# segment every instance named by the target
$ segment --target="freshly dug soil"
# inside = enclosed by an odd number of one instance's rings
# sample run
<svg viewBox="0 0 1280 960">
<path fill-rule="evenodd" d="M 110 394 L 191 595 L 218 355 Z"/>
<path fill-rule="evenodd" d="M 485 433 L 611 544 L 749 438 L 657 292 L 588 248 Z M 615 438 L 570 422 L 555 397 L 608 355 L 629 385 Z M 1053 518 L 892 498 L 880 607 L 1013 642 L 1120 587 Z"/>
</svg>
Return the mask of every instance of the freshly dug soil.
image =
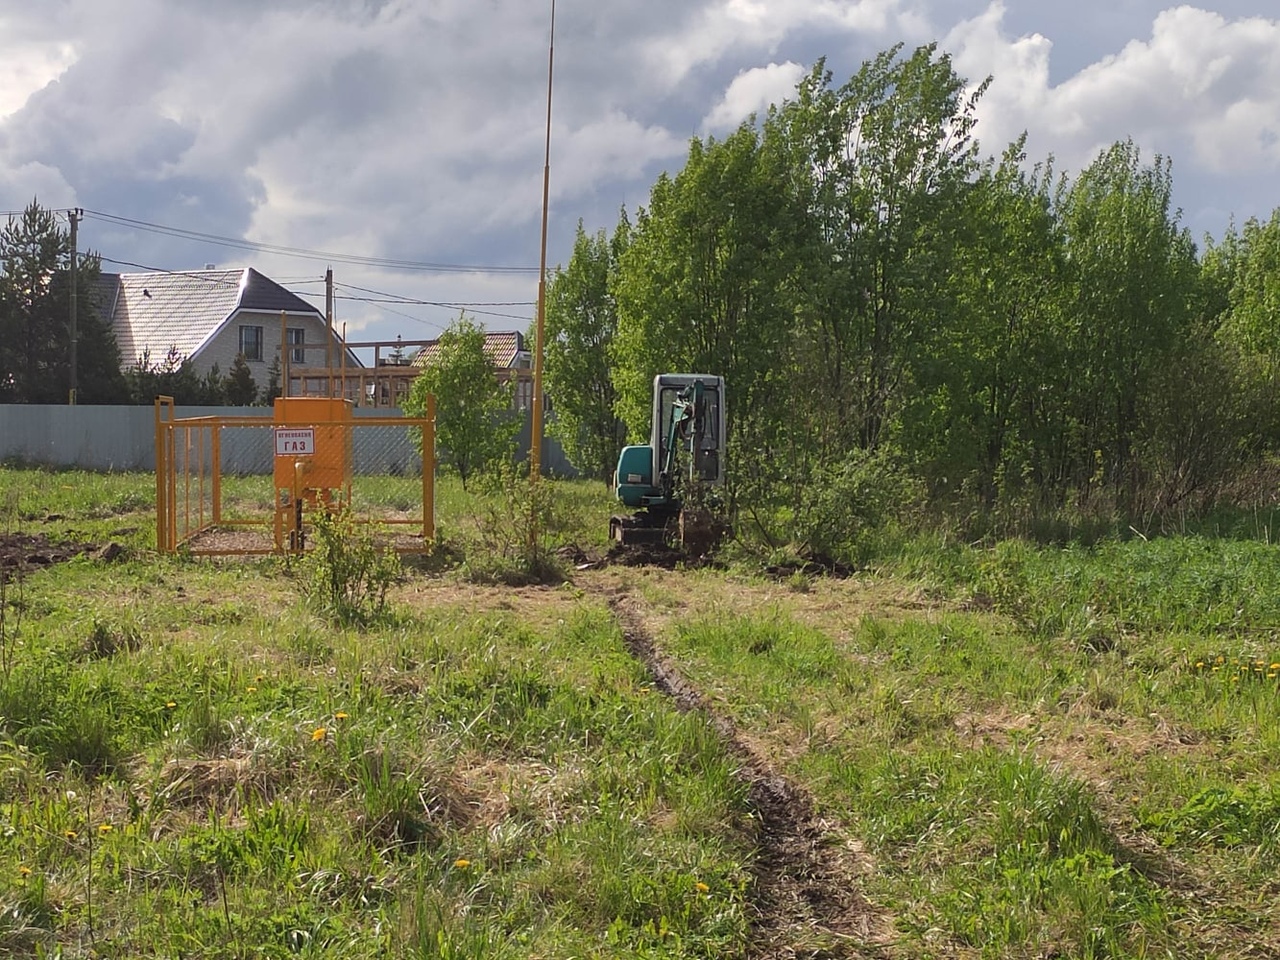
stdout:
<svg viewBox="0 0 1280 960">
<path fill-rule="evenodd" d="M 97 550 L 97 544 L 65 541 L 51 541 L 46 534 L 17 534 L 0 534 L 0 576 L 8 576 L 13 571 L 25 571 L 67 561 L 74 557 Z"/>
</svg>

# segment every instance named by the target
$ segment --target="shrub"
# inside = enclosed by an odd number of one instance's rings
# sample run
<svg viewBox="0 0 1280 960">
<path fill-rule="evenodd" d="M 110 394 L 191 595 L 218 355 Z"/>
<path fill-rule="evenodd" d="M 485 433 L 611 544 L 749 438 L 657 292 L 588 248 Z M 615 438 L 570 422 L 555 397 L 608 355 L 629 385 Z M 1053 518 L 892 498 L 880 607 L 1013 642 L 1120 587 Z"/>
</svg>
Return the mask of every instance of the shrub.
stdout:
<svg viewBox="0 0 1280 960">
<path fill-rule="evenodd" d="M 348 512 L 342 511 L 331 515 L 319 514 L 314 524 L 314 546 L 303 562 L 309 576 L 308 595 L 324 616 L 343 626 L 365 626 L 385 616 L 387 590 L 402 573 L 399 558 L 395 551 L 379 546 L 369 530 L 356 523 Z"/>
<path fill-rule="evenodd" d="M 892 454 L 855 450 L 840 462 L 828 468 L 813 488 L 807 508 L 796 517 L 795 539 L 806 548 L 809 554 L 855 564 L 865 559 L 872 534 L 895 521 L 905 520 L 920 509 L 925 499 L 924 486 Z"/>
</svg>

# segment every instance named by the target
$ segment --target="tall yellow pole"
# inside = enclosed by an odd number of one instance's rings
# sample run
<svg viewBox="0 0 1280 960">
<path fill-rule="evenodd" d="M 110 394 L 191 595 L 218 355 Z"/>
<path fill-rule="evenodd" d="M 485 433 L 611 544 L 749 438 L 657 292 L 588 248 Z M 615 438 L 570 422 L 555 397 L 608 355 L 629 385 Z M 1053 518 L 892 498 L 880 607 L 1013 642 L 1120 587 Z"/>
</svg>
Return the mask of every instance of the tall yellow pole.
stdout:
<svg viewBox="0 0 1280 960">
<path fill-rule="evenodd" d="M 546 285 L 547 233 L 548 229 L 550 149 L 552 110 L 552 85 L 554 61 L 555 0 L 552 0 L 549 55 L 542 219 L 541 232 L 540 273 L 536 322 L 533 378 L 530 453 L 530 483 L 536 483 L 541 473 L 541 453 L 543 434 L 543 371 Z"/>
</svg>

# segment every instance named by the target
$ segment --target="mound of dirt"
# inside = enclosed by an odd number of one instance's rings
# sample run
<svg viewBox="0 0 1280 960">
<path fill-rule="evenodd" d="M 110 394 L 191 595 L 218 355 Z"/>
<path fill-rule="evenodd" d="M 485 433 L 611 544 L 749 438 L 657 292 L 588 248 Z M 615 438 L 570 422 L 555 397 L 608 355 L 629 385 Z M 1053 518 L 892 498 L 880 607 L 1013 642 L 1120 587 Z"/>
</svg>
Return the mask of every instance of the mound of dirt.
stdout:
<svg viewBox="0 0 1280 960">
<path fill-rule="evenodd" d="M 65 541 L 51 541 L 46 534 L 19 534 L 0 534 L 0 576 L 10 576 L 12 571 L 21 571 L 48 566 L 66 561 L 80 555 L 98 550 L 96 544 Z"/>
<path fill-rule="evenodd" d="M 689 559 L 682 551 L 661 543 L 645 543 L 625 544 L 614 541 L 605 557 L 604 564 L 627 566 L 652 566 L 673 569 L 680 563 Z"/>
</svg>

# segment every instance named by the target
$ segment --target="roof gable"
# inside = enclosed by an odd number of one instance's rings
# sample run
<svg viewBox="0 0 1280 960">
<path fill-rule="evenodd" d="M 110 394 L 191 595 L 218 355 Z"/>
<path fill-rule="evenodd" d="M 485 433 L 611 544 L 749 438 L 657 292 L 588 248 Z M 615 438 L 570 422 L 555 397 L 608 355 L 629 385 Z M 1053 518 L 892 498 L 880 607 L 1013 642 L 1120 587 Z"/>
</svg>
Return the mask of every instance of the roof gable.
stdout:
<svg viewBox="0 0 1280 960">
<path fill-rule="evenodd" d="M 321 312 L 252 268 L 232 270 L 210 270 L 102 275 L 104 315 L 110 319 L 124 362 L 130 365 L 147 353 L 153 362 L 161 361 L 172 349 L 185 358 L 193 358 L 240 311 L 322 316 Z"/>
</svg>

